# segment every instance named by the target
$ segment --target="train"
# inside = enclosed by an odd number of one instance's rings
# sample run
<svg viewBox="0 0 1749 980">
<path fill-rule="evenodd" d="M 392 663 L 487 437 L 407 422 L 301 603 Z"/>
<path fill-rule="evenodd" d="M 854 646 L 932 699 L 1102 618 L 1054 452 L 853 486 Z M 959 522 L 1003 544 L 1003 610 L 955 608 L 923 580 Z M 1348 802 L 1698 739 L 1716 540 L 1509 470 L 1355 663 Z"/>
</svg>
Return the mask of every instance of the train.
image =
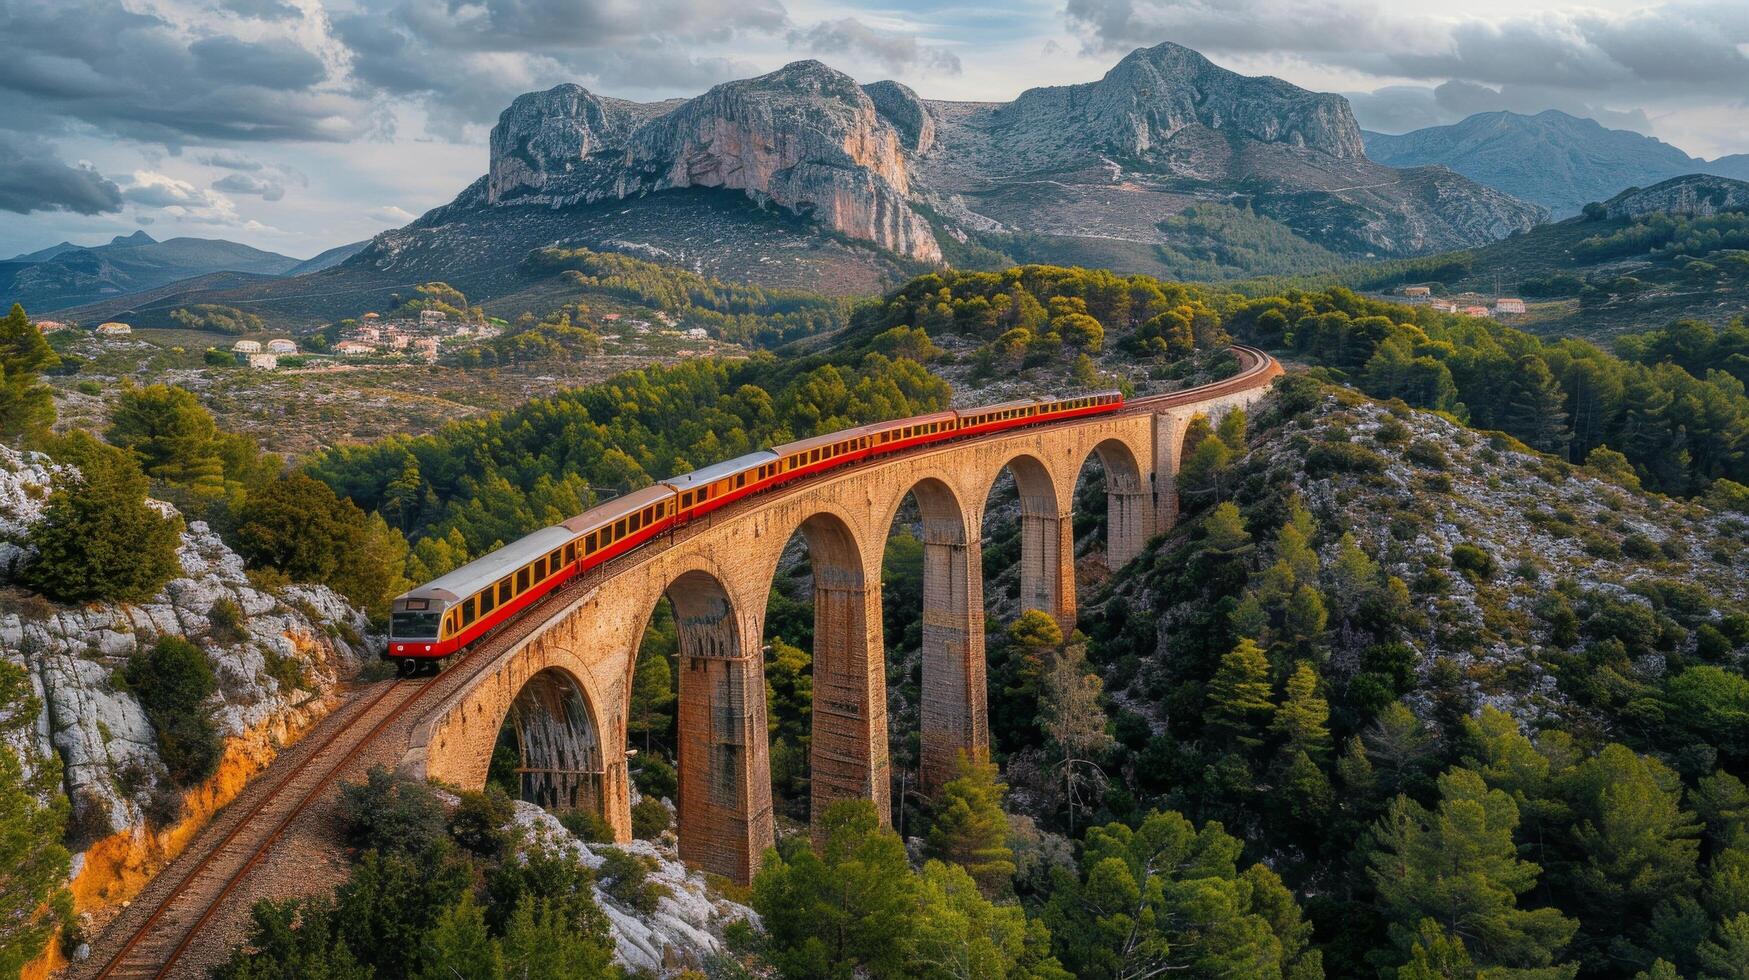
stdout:
<svg viewBox="0 0 1749 980">
<path fill-rule="evenodd" d="M 393 599 L 389 640 L 382 656 L 395 662 L 402 677 L 436 671 L 441 660 L 476 643 L 546 595 L 592 569 L 639 548 L 737 500 L 858 461 L 961 438 L 1119 411 L 1125 404 L 1122 392 L 1109 391 L 1060 398 L 1026 399 L 887 421 L 795 441 L 708 466 L 620 496 L 553 526 L 540 529 Z"/>
</svg>

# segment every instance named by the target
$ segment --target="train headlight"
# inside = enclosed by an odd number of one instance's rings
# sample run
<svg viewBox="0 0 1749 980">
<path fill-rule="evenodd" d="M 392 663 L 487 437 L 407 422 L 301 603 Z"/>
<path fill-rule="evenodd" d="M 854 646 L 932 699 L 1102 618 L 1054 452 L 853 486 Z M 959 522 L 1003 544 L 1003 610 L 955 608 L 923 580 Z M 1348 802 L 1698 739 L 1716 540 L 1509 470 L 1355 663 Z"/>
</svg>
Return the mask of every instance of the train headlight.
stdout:
<svg viewBox="0 0 1749 980">
<path fill-rule="evenodd" d="M 427 652 L 428 652 L 432 649 L 430 644 L 426 644 L 423 649 Z"/>
</svg>

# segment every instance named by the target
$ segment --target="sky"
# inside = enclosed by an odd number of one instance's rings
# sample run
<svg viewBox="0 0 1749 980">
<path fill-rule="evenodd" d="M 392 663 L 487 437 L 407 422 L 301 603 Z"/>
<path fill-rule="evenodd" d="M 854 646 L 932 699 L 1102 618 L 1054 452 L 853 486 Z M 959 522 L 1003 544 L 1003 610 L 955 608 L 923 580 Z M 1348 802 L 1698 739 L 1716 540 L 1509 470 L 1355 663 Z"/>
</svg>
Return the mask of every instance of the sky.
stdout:
<svg viewBox="0 0 1749 980">
<path fill-rule="evenodd" d="M 303 258 L 402 224 L 451 198 L 486 169 L 489 127 L 517 94 L 572 81 L 604 94 L 645 101 L 689 94 L 812 56 L 867 82 L 896 77 L 929 99 L 1009 100 L 1027 87 L 1095 80 L 1132 49 L 1170 41 L 1193 47 L 1229 68 L 1348 96 L 1363 127 L 1389 132 L 1450 123 L 1478 111 L 1559 109 L 1666 140 L 1699 157 L 1749 151 L 1749 0 L 1597 1 L 1581 5 L 1543 0 L 967 0 L 0 0 L 0 257 L 65 241 L 92 245 L 141 228 L 158 239 L 183 235 L 229 239 Z"/>
</svg>

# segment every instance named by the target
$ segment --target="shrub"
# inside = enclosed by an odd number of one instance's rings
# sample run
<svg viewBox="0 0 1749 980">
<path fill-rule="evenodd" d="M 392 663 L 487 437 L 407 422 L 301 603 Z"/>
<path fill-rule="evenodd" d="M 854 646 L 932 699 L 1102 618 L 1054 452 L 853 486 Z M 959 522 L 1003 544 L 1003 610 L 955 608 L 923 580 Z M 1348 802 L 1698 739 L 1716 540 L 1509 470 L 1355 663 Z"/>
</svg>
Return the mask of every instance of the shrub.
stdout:
<svg viewBox="0 0 1749 980">
<path fill-rule="evenodd" d="M 462 847 L 475 854 L 490 857 L 501 853 L 514 835 L 509 826 L 515 812 L 510 799 L 499 787 L 489 785 L 483 792 L 464 792 L 450 817 L 449 833 Z"/>
<path fill-rule="evenodd" d="M 1314 445 L 1307 453 L 1305 468 L 1308 477 L 1318 478 L 1337 473 L 1351 473 L 1358 474 L 1383 472 L 1386 467 L 1386 460 L 1376 452 L 1352 443 L 1326 441 Z"/>
<path fill-rule="evenodd" d="M 233 599 L 226 597 L 216 601 L 209 610 L 208 618 L 213 628 L 213 637 L 223 642 L 239 642 L 247 636 L 246 617 L 240 605 Z"/>
<path fill-rule="evenodd" d="M 422 854 L 448 840 L 447 823 L 442 804 L 427 784 L 391 771 L 379 765 L 371 768 L 364 783 L 341 785 L 342 809 L 349 839 L 356 847 L 390 853 Z"/>
<path fill-rule="evenodd" d="M 672 818 L 667 806 L 657 799 L 646 797 L 631 808 L 632 833 L 634 837 L 648 840 L 658 836 L 669 828 Z"/>
<path fill-rule="evenodd" d="M 296 690 L 308 690 L 308 677 L 305 665 L 294 656 L 288 656 L 271 647 L 263 647 L 264 672 L 275 681 L 279 691 L 283 694 Z"/>
<path fill-rule="evenodd" d="M 667 888 L 648 880 L 649 865 L 638 856 L 617 848 L 603 847 L 597 851 L 603 862 L 596 870 L 603 891 L 623 904 L 646 914 L 655 912 L 662 897 L 668 894 Z"/>
<path fill-rule="evenodd" d="M 223 749 L 207 700 L 217 689 L 210 663 L 202 650 L 180 637 L 162 637 L 148 650 L 134 653 L 122 674 L 130 690 L 137 696 L 157 736 L 159 754 L 175 786 L 187 786 L 208 777 L 216 768 Z"/>
<path fill-rule="evenodd" d="M 647 797 L 676 799 L 678 789 L 678 777 L 674 766 L 659 756 L 652 754 L 642 754 L 639 767 L 634 773 L 634 781 L 640 792 Z"/>
<path fill-rule="evenodd" d="M 581 840 L 593 843 L 611 843 L 613 839 L 613 830 L 604 817 L 594 811 L 585 809 L 574 809 L 561 812 L 558 818 L 563 826 L 572 834 Z"/>
<path fill-rule="evenodd" d="M 1448 467 L 1449 461 L 1442 447 L 1431 440 L 1421 439 L 1411 444 L 1405 454 L 1406 458 L 1417 465 L 1430 469 L 1443 470 Z"/>
<path fill-rule="evenodd" d="M 1411 435 L 1410 429 L 1395 416 L 1384 418 L 1374 433 L 1374 440 L 1381 445 L 1401 445 L 1410 441 Z"/>
<path fill-rule="evenodd" d="M 1451 565 L 1473 581 L 1481 581 L 1490 579 L 1495 575 L 1496 567 L 1493 558 L 1483 549 L 1466 541 L 1453 546 L 1451 554 Z"/>
</svg>

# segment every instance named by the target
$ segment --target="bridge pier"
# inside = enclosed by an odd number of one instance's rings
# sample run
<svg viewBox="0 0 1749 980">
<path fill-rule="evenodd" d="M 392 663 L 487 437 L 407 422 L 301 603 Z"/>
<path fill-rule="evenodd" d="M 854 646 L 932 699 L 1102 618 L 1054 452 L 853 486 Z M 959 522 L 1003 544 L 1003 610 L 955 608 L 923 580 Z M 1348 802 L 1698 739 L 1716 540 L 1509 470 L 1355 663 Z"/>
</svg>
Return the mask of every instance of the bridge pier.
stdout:
<svg viewBox="0 0 1749 980">
<path fill-rule="evenodd" d="M 761 639 L 749 617 L 736 617 L 716 580 L 688 575 L 680 577 L 669 591 L 679 631 L 679 698 L 678 743 L 680 856 L 688 864 L 742 883 L 750 882 L 762 854 L 774 841 Z"/>
<path fill-rule="evenodd" d="M 810 808 L 812 824 L 817 827 L 827 805 L 842 799 L 872 799 L 883 821 L 889 818 L 890 804 L 885 666 L 880 591 L 860 584 L 842 581 L 850 576 L 815 565 L 812 725 L 810 752 Z"/>
<path fill-rule="evenodd" d="M 1077 613 L 1076 602 L 1073 527 L 1072 511 L 1056 508 L 1054 501 L 1049 512 L 1031 512 L 1024 502 L 1021 516 L 1022 562 L 1020 577 L 1020 601 L 1022 609 L 1036 609 L 1052 615 L 1066 635 L 1074 629 Z"/>
<path fill-rule="evenodd" d="M 1107 566 L 1115 572 L 1143 551 L 1149 538 L 1154 535 L 1157 522 L 1153 495 L 1132 477 L 1121 481 L 1112 479 L 1112 474 L 1107 475 Z"/>
<path fill-rule="evenodd" d="M 973 573 L 981 564 L 979 544 L 930 529 L 926 522 L 924 545 L 924 603 L 922 629 L 922 658 L 920 783 L 924 792 L 931 793 L 952 778 L 960 752 L 979 760 L 987 757 L 989 742 L 981 575 Z"/>
</svg>

